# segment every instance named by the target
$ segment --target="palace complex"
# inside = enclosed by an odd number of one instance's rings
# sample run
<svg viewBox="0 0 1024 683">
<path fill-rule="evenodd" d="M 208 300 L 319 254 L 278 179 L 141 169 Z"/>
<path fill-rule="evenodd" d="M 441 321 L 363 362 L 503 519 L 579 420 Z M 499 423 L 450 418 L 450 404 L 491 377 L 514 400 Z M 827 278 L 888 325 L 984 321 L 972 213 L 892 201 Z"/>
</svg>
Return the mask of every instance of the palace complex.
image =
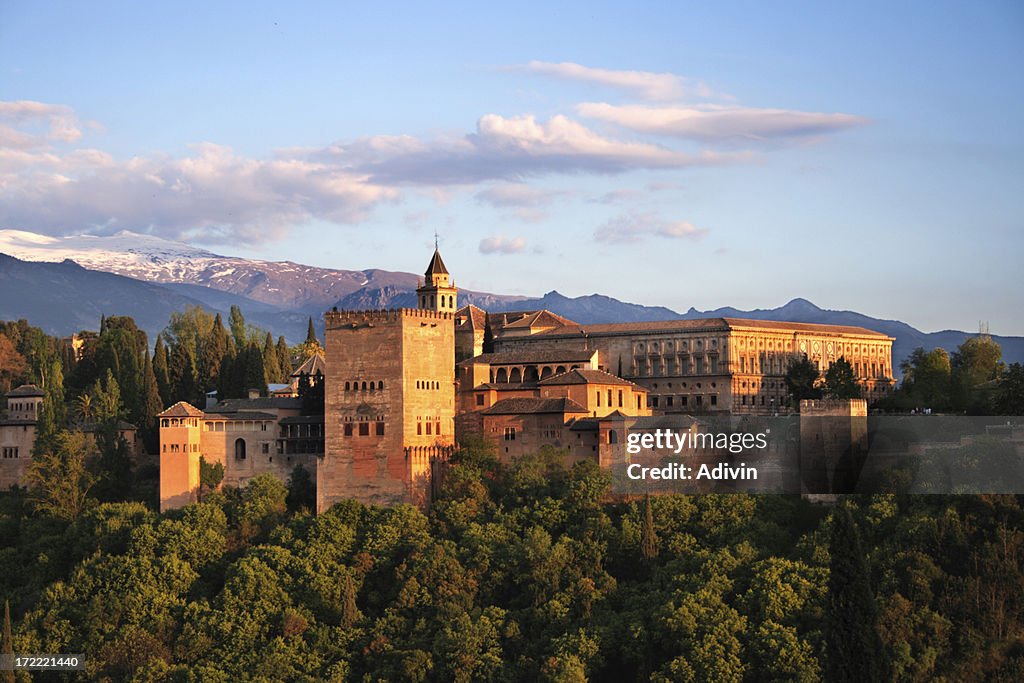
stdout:
<svg viewBox="0 0 1024 683">
<path fill-rule="evenodd" d="M 312 358 L 295 373 L 292 391 L 214 403 L 202 410 L 186 403 L 174 404 L 160 415 L 161 510 L 195 501 L 199 486 L 199 459 L 224 465 L 226 484 L 239 485 L 265 471 L 286 479 L 298 464 L 308 469 L 316 484 L 318 511 L 346 498 L 379 504 L 427 504 L 442 468 L 462 434 L 478 433 L 495 444 L 502 460 L 550 446 L 563 452 L 567 463 L 588 459 L 606 465 L 608 448 L 622 442 L 631 425 L 649 425 L 661 418 L 716 414 L 767 415 L 793 411 L 784 382 L 789 363 L 806 355 L 823 372 L 841 356 L 851 363 L 869 403 L 892 391 L 892 338 L 863 328 L 727 318 L 583 325 L 547 311 L 487 312 L 473 305 L 457 308 L 458 290 L 436 248 L 417 293 L 417 309 L 327 312 L 324 354 Z M 323 403 L 315 405 L 294 395 L 300 381 L 323 391 Z"/>
</svg>

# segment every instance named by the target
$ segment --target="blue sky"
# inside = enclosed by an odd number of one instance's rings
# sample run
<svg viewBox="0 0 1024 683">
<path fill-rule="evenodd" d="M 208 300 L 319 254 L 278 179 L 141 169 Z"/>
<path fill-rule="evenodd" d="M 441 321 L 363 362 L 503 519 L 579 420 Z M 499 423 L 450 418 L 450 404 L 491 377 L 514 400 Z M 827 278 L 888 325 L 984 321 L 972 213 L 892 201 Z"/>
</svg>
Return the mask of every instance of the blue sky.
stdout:
<svg viewBox="0 0 1024 683">
<path fill-rule="evenodd" d="M 149 232 L 228 254 L 346 268 L 422 271 L 437 229 L 446 261 L 462 288 L 535 295 L 554 289 L 571 296 L 597 292 L 640 303 L 686 309 L 774 307 L 800 295 L 820 305 L 904 320 L 923 329 L 973 329 L 986 320 L 994 333 L 1024 334 L 1020 268 L 1024 209 L 1024 6 L 1019 3 L 720 3 L 695 5 L 618 3 L 392 4 L 106 3 L 0 2 L 0 226 L 54 234 Z"/>
</svg>

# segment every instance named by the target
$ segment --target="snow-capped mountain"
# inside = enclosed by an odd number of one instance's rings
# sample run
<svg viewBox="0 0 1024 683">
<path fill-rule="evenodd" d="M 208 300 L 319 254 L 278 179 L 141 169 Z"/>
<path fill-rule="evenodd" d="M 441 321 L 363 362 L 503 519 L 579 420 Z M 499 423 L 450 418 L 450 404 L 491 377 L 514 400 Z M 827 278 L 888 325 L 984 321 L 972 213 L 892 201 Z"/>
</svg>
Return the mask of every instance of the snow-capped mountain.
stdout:
<svg viewBox="0 0 1024 683">
<path fill-rule="evenodd" d="M 187 245 L 158 237 L 125 231 L 109 236 L 82 235 L 65 237 L 53 237 L 17 230 L 0 230 L 0 251 L 23 261 L 52 262 L 71 260 L 86 268 L 108 272 L 150 282 L 197 285 L 239 295 L 282 308 L 323 311 L 342 298 L 365 287 L 380 288 L 391 286 L 406 290 L 415 289 L 417 281 L 416 275 L 379 270 L 351 271 L 313 267 L 291 262 L 272 262 L 223 256 Z"/>
</svg>

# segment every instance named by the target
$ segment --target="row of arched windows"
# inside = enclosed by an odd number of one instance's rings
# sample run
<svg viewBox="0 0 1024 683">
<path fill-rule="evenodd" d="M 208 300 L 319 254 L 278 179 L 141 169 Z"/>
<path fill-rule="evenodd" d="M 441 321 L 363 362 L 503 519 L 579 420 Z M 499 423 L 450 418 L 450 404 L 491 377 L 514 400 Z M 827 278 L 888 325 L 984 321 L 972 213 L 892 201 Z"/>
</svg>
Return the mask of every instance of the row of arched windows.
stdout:
<svg viewBox="0 0 1024 683">
<path fill-rule="evenodd" d="M 436 381 L 418 380 L 416 382 L 416 388 L 419 389 L 437 390 L 440 389 L 440 382 Z"/>
<path fill-rule="evenodd" d="M 383 390 L 384 386 L 383 380 L 375 382 L 373 381 L 362 381 L 360 384 L 360 381 L 346 381 L 344 385 L 344 391 L 369 391 L 371 392 Z"/>
</svg>

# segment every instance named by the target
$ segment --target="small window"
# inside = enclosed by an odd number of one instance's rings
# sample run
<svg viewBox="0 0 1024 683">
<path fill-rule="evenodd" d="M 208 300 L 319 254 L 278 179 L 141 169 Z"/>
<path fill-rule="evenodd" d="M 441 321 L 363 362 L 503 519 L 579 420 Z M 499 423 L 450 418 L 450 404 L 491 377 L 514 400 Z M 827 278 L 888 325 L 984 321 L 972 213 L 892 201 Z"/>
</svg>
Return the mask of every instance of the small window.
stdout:
<svg viewBox="0 0 1024 683">
<path fill-rule="evenodd" d="M 369 436 L 369 422 L 359 422 L 359 436 Z"/>
<path fill-rule="evenodd" d="M 379 436 L 384 436 L 384 424 L 382 421 L 378 421 L 375 426 L 375 432 L 376 436 L 381 437 Z"/>
<path fill-rule="evenodd" d="M 349 437 L 353 436 L 353 427 L 352 423 L 345 423 L 343 428 L 344 432 L 344 436 Z"/>
<path fill-rule="evenodd" d="M 717 405 L 717 395 L 711 395 L 710 398 L 710 403 L 713 407 Z"/>
<path fill-rule="evenodd" d="M 261 444 L 261 450 L 263 454 L 269 454 L 270 450 L 269 447 L 269 443 L 265 442 Z"/>
<path fill-rule="evenodd" d="M 483 406 L 484 404 L 484 397 L 481 393 L 476 396 L 476 405 L 479 406 Z"/>
<path fill-rule="evenodd" d="M 427 421 L 426 426 L 426 434 L 431 436 L 432 432 L 432 423 Z"/>
<path fill-rule="evenodd" d="M 505 427 L 504 432 L 504 441 L 514 441 L 516 438 L 516 427 Z"/>
</svg>

